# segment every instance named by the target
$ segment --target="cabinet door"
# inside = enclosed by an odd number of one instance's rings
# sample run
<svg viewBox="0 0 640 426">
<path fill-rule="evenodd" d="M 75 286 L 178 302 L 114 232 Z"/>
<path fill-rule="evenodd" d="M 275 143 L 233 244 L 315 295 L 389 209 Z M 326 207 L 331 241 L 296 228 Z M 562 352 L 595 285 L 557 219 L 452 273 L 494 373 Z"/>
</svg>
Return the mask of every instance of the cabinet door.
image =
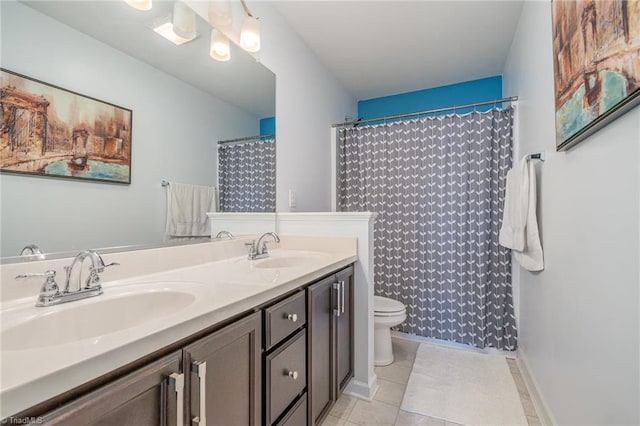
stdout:
<svg viewBox="0 0 640 426">
<path fill-rule="evenodd" d="M 338 299 L 338 306 L 339 312 L 336 313 L 336 363 L 338 391 L 341 392 L 353 376 L 353 350 L 354 334 L 353 297 L 354 291 L 353 266 L 336 274 L 336 280 L 339 286 Z"/>
<path fill-rule="evenodd" d="M 175 389 L 175 381 L 170 379 L 171 376 L 178 378 L 178 384 L 184 386 L 184 377 L 179 373 L 182 365 L 181 352 L 176 352 L 150 364 L 132 373 L 55 410 L 44 416 L 43 423 L 49 425 L 101 425 L 105 426 L 116 425 L 147 426 L 168 425 L 183 425 L 177 419 L 178 407 L 184 400 L 183 395 L 184 387 L 180 389 Z"/>
<path fill-rule="evenodd" d="M 307 367 L 310 382 L 308 387 L 309 421 L 311 425 L 318 424 L 328 412 L 335 398 L 336 393 L 335 384 L 335 350 L 334 346 L 335 338 L 335 323 L 333 319 L 336 293 L 334 290 L 335 276 L 331 276 L 309 287 L 307 296 L 308 300 L 308 309 L 307 316 L 308 330 Z"/>
<path fill-rule="evenodd" d="M 208 425 L 243 426 L 260 424 L 262 396 L 261 385 L 261 313 L 254 313 L 248 317 L 238 321 L 190 345 L 185 348 L 185 371 L 190 371 L 189 401 L 186 424 L 206 423 Z"/>
</svg>

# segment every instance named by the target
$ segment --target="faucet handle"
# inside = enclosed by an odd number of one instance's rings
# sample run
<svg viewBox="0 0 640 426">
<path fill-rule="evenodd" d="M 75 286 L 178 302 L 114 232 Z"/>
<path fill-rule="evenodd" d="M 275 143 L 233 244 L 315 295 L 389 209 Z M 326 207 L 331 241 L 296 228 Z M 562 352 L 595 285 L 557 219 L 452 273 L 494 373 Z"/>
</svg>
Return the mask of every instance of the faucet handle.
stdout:
<svg viewBox="0 0 640 426">
<path fill-rule="evenodd" d="M 100 258 L 101 263 L 98 267 L 90 266 L 90 272 L 89 276 L 86 281 L 84 289 L 90 289 L 99 286 L 100 282 L 100 277 L 97 273 L 103 272 L 106 267 L 116 266 L 121 265 L 117 262 L 112 262 L 108 264 L 102 263 L 102 259 Z"/>
<path fill-rule="evenodd" d="M 117 262 L 112 262 L 108 264 L 105 264 L 100 261 L 100 264 L 96 266 L 90 266 L 89 269 L 92 273 L 97 272 L 95 273 L 100 273 L 104 271 L 105 268 L 113 266 L 118 266 L 121 264 Z"/>
<path fill-rule="evenodd" d="M 245 243 L 243 244 L 247 247 L 249 247 L 249 251 L 248 255 L 250 260 L 253 260 L 255 257 L 257 253 L 255 240 L 251 240 L 253 241 Z"/>
<path fill-rule="evenodd" d="M 45 277 L 46 279 L 40 290 L 40 298 L 53 296 L 59 293 L 59 288 L 55 280 L 56 272 L 55 270 L 48 270 L 43 273 L 27 273 L 18 275 L 14 278 L 18 279 L 22 279 L 40 277 Z"/>
<path fill-rule="evenodd" d="M 17 279 L 22 279 L 40 277 L 45 277 L 48 279 L 55 278 L 56 274 L 56 270 L 48 270 L 43 273 L 28 273 L 20 274 L 15 277 Z"/>
<path fill-rule="evenodd" d="M 260 254 L 265 255 L 265 256 L 268 255 L 268 247 L 267 245 L 268 241 L 263 241 L 262 246 L 260 249 Z"/>
</svg>

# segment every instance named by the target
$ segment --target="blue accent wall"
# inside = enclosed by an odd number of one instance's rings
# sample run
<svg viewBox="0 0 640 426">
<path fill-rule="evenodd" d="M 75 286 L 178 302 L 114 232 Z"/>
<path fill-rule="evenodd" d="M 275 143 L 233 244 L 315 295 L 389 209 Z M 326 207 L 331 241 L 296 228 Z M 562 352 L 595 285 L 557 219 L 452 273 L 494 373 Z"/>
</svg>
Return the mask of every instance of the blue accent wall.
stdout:
<svg viewBox="0 0 640 426">
<path fill-rule="evenodd" d="M 275 134 L 275 116 L 271 116 L 273 117 L 266 117 L 261 119 L 259 125 L 260 123 L 260 135 Z"/>
<path fill-rule="evenodd" d="M 358 118 L 366 119 L 421 111 L 492 100 L 502 98 L 502 75 L 464 82 L 417 91 L 358 101 Z M 476 108 L 480 110 L 488 110 L 494 106 L 489 105 Z M 468 112 L 473 109 L 457 110 L 456 112 Z"/>
</svg>

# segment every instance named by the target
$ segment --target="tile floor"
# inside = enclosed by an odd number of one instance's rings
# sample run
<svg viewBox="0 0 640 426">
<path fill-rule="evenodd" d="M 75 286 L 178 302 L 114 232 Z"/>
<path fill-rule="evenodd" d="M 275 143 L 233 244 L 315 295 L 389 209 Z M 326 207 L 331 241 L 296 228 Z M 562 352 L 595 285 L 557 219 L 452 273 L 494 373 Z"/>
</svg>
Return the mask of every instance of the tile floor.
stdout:
<svg viewBox="0 0 640 426">
<path fill-rule="evenodd" d="M 371 403 L 345 395 L 340 397 L 323 423 L 323 426 L 390 425 L 402 426 L 417 425 L 440 426 L 454 426 L 459 424 L 431 417 L 410 413 L 399 409 L 413 364 L 418 346 L 417 342 L 394 338 L 393 345 L 395 360 L 392 365 L 385 367 L 376 367 L 375 371 L 378 378 L 379 389 Z M 516 363 L 514 359 L 507 359 L 508 364 L 520 396 L 523 407 L 529 426 L 536 426 L 540 425 L 535 409 Z"/>
</svg>

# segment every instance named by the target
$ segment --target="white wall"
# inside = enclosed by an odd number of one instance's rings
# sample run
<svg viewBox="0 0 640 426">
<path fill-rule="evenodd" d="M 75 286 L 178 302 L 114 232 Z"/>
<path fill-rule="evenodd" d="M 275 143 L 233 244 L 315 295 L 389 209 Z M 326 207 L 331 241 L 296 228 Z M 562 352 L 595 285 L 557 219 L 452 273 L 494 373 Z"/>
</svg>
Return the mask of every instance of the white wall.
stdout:
<svg viewBox="0 0 640 426">
<path fill-rule="evenodd" d="M 216 141 L 244 134 L 257 134 L 259 126 L 258 118 L 39 13 L 19 3 L 2 1 L 1 50 L 1 66 L 10 70 L 133 110 L 132 161 L 132 185 L 119 185 L 5 174 L 1 176 L 2 256 L 15 255 L 26 243 L 36 243 L 48 252 L 54 251 L 161 241 L 164 230 L 166 196 L 160 182 L 161 178 L 188 183 L 214 185 L 216 176 Z"/>
<path fill-rule="evenodd" d="M 520 270 L 520 308 L 519 353 L 533 379 L 553 422 L 559 424 L 636 424 L 640 423 L 639 256 L 639 181 L 640 107 L 635 109 L 567 152 L 555 153 L 554 98 L 550 2 L 525 2 L 519 24 L 503 74 L 504 96 L 519 95 L 519 135 L 518 148 L 520 155 L 545 150 L 549 154 L 546 162 L 538 165 L 538 212 L 547 269 L 539 274 Z"/>
<path fill-rule="evenodd" d="M 276 94 L 277 169 L 276 181 L 277 187 L 277 211 L 331 211 L 331 124 L 344 121 L 345 114 L 356 116 L 357 102 L 326 69 L 302 41 L 300 37 L 269 2 L 256 2 L 251 7 L 261 19 L 263 37 L 260 61 L 277 75 Z M 296 190 L 298 207 L 290 210 L 288 202 L 288 189 Z"/>
<path fill-rule="evenodd" d="M 277 170 L 276 175 L 277 195 L 276 210 L 285 212 L 290 211 L 310 212 L 331 210 L 331 124 L 344 121 L 345 115 L 356 116 L 357 102 L 324 66 L 277 10 L 271 2 L 263 1 L 249 2 L 251 12 L 260 18 L 261 28 L 261 50 L 257 55 L 261 63 L 277 75 L 276 96 Z M 207 2 L 189 0 L 189 5 L 206 19 L 207 15 Z M 288 197 L 289 188 L 297 192 L 297 207 L 289 208 Z"/>
</svg>

